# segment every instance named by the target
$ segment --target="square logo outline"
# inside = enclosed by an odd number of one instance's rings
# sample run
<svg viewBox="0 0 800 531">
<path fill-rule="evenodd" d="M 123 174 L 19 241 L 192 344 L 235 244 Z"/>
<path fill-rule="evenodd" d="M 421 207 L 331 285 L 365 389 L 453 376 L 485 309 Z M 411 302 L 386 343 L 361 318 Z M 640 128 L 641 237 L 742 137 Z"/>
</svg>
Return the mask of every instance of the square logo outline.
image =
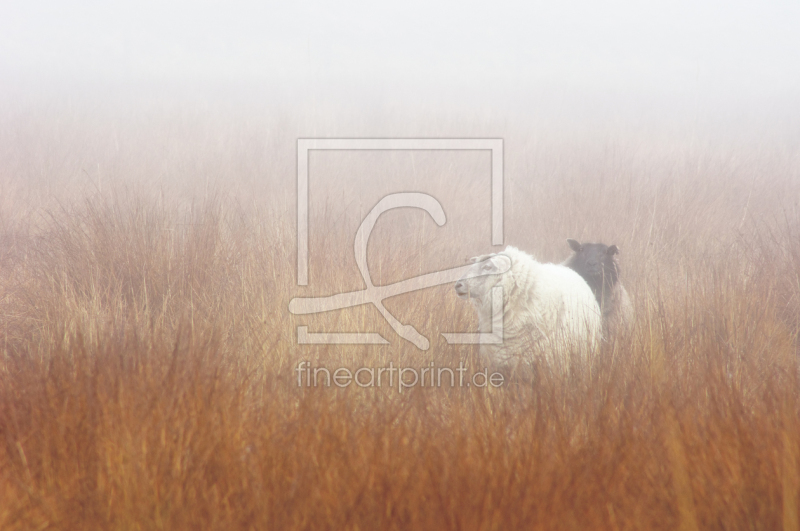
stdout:
<svg viewBox="0 0 800 531">
<path fill-rule="evenodd" d="M 491 183 L 492 245 L 503 245 L 503 187 L 504 183 L 503 168 L 503 138 L 298 138 L 297 143 L 297 286 L 308 286 L 308 264 L 309 260 L 308 233 L 309 154 L 311 150 L 384 150 L 446 150 L 450 151 L 469 150 L 491 151 Z M 297 326 L 298 344 L 389 344 L 380 334 L 369 333 L 309 333 L 306 326 Z M 493 324 L 491 333 L 442 333 L 449 344 L 502 343 L 503 330 L 502 319 L 502 291 L 493 290 Z M 377 307 L 399 335 L 426 351 L 430 342 L 409 325 L 402 325 L 377 302 Z M 415 196 L 427 194 L 389 194 L 381 203 L 393 196 Z M 298 300 L 293 300 L 289 311 L 297 313 L 291 306 Z M 438 201 L 430 197 L 437 205 Z M 303 311 L 299 313 L 317 313 Z"/>
</svg>

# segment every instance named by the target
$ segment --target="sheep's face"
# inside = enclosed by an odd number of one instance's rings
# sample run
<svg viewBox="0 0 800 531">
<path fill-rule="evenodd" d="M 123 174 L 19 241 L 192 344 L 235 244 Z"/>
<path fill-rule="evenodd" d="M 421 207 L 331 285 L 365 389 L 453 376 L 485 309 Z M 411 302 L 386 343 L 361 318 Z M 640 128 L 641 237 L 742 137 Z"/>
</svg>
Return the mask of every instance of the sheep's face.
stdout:
<svg viewBox="0 0 800 531">
<path fill-rule="evenodd" d="M 616 245 L 608 246 L 601 243 L 586 243 L 582 244 L 575 240 L 569 239 L 567 241 L 575 254 L 568 260 L 567 265 L 578 273 L 597 289 L 601 285 L 613 286 L 618 281 L 618 265 L 614 257 L 619 251 Z"/>
<path fill-rule="evenodd" d="M 501 281 L 503 274 L 507 272 L 511 266 L 511 260 L 508 256 L 500 254 L 494 254 L 471 258 L 473 264 L 464 276 L 455 284 L 455 288 L 457 295 L 461 298 L 469 298 L 482 300 L 491 289 Z"/>
</svg>

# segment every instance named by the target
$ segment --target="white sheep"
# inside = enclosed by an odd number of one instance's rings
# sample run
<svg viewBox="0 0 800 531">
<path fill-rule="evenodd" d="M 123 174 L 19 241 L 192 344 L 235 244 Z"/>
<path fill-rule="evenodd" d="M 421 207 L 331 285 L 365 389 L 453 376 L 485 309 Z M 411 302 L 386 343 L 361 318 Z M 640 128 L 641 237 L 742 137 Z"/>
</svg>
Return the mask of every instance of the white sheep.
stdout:
<svg viewBox="0 0 800 531">
<path fill-rule="evenodd" d="M 472 259 L 474 265 L 454 286 L 459 297 L 470 299 L 478 313 L 480 329 L 485 332 L 492 327 L 492 289 L 496 286 L 503 287 L 503 339 L 501 344 L 481 344 L 481 354 L 500 367 L 516 368 L 521 362 L 531 362 L 537 358 L 549 363 L 555 370 L 568 371 L 573 354 L 579 355 L 583 363 L 598 346 L 602 332 L 602 321 L 599 307 L 592 291 L 584 280 L 574 271 L 562 265 L 540 263 L 528 254 L 509 245 L 502 253 L 479 256 Z"/>
</svg>

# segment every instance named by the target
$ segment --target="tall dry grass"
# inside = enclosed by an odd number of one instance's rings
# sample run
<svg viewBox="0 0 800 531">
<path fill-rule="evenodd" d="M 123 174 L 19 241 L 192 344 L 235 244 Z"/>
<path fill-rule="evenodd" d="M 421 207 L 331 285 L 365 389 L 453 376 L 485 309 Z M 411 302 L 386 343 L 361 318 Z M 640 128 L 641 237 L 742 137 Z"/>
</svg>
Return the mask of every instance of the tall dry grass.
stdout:
<svg viewBox="0 0 800 531">
<path fill-rule="evenodd" d="M 14 135 L 6 135 L 0 220 L 0 529 L 19 529 L 798 529 L 798 331 L 800 327 L 800 174 L 796 150 L 775 145 L 695 144 L 637 139 L 543 140 L 524 131 L 505 131 L 507 156 L 506 240 L 550 262 L 566 257 L 565 237 L 619 244 L 626 282 L 638 309 L 634 334 L 605 347 L 589 370 L 560 379 L 542 369 L 530 379 L 512 380 L 495 392 L 472 388 L 298 388 L 295 369 L 301 360 L 318 367 L 451 366 L 481 367 L 475 348 L 446 345 L 438 332 L 471 330 L 477 323 L 470 307 L 445 285 L 385 301 L 388 309 L 432 340 L 425 353 L 398 338 L 372 307 L 360 307 L 314 316 L 290 316 L 289 299 L 363 288 L 353 257 L 352 239 L 363 216 L 384 193 L 400 189 L 425 191 L 442 200 L 449 222 L 439 229 L 420 211 L 385 213 L 372 235 L 368 252 L 372 279 L 381 284 L 450 266 L 491 248 L 486 213 L 487 153 L 312 153 L 310 287 L 295 286 L 293 135 L 216 123 L 161 122 L 102 135 L 94 122 L 71 133 L 44 133 L 21 118 Z M 296 326 L 315 331 L 377 331 L 392 343 L 386 346 L 298 346 Z"/>
</svg>

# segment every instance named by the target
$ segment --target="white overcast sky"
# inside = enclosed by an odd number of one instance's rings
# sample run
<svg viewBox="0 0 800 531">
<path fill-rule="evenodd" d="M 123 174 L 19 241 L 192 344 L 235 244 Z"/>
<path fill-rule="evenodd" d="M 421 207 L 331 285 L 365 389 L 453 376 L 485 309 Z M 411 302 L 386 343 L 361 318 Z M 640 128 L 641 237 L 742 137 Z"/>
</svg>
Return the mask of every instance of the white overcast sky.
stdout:
<svg viewBox="0 0 800 531">
<path fill-rule="evenodd" d="M 289 92 L 309 87 L 398 98 L 420 97 L 425 91 L 478 96 L 504 90 L 518 94 L 569 91 L 599 95 L 651 94 L 660 97 L 701 97 L 733 102 L 796 98 L 800 93 L 800 2 L 704 2 L 562 1 L 502 3 L 363 2 L 357 3 L 165 1 L 103 2 L 1 0 L 0 5 L 0 81 L 9 86 L 16 80 L 47 80 L 51 83 L 68 82 L 227 83 L 267 85 Z"/>
</svg>

